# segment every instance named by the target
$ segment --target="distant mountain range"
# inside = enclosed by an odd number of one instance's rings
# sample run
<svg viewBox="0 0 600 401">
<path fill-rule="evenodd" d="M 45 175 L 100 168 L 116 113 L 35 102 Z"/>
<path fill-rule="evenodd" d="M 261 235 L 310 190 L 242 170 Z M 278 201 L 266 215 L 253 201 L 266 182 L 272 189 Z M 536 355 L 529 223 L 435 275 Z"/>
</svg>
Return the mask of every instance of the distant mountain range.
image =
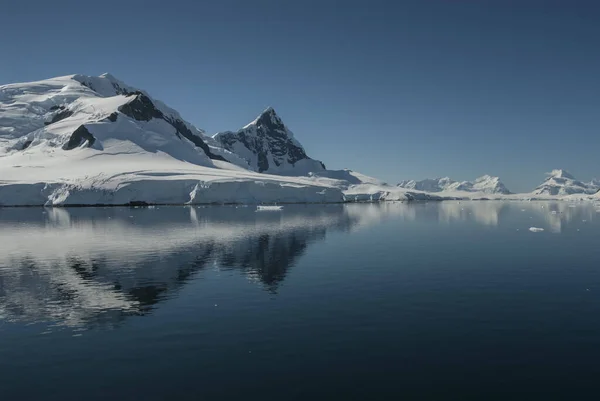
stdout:
<svg viewBox="0 0 600 401">
<path fill-rule="evenodd" d="M 396 185 L 402 188 L 434 193 L 438 193 L 467 192 L 485 194 L 520 195 L 511 193 L 498 177 L 485 175 L 473 181 L 454 181 L 448 177 L 432 179 L 427 179 L 418 181 L 412 180 L 402 181 Z M 556 169 L 547 174 L 547 178 L 529 194 L 520 194 L 535 196 L 541 195 L 550 196 L 563 196 L 579 194 L 585 194 L 589 195 L 596 194 L 600 189 L 600 180 L 595 179 L 588 183 L 577 180 L 574 176 L 564 169 Z"/>
<path fill-rule="evenodd" d="M 403 188 L 428 192 L 450 192 L 455 191 L 472 192 L 476 192 L 488 194 L 509 194 L 511 193 L 501 181 L 498 177 L 485 175 L 473 181 L 457 181 L 453 180 L 448 177 L 432 179 L 427 179 L 419 181 L 412 180 L 402 181 L 396 186 Z"/>
<path fill-rule="evenodd" d="M 595 194 L 600 188 L 598 180 L 593 180 L 589 183 L 585 183 L 576 179 L 574 176 L 565 170 L 557 169 L 550 172 L 546 180 L 532 192 L 533 194 L 540 195 L 560 195 L 583 194 Z"/>
</svg>

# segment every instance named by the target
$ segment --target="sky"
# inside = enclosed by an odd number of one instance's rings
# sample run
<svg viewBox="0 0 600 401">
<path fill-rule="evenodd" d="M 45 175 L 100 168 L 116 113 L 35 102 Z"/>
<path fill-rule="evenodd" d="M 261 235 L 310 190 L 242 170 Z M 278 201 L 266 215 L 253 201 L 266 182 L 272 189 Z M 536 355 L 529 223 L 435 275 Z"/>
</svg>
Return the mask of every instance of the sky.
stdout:
<svg viewBox="0 0 600 401">
<path fill-rule="evenodd" d="M 238 129 L 254 119 L 265 108 L 272 105 L 312 158 L 320 159 L 331 169 L 350 168 L 395 184 L 401 180 L 449 176 L 457 180 L 473 179 L 483 174 L 498 175 L 513 192 L 530 191 L 545 178 L 545 172 L 564 167 L 582 181 L 600 176 L 600 1 L 590 0 L 490 0 L 333 1 L 235 0 L 22 1 L 0 0 L 0 24 L 4 38 L 0 41 L 0 84 L 24 82 L 71 74 L 98 75 L 107 71 L 130 85 L 141 88 L 179 111 L 183 117 L 208 133 Z"/>
</svg>

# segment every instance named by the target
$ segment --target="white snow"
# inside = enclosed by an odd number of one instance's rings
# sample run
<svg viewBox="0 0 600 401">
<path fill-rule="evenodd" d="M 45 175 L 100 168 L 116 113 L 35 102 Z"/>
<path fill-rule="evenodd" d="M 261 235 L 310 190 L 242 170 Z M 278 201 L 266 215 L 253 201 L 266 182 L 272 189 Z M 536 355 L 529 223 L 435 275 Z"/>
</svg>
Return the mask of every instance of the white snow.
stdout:
<svg viewBox="0 0 600 401">
<path fill-rule="evenodd" d="M 529 231 L 534 232 L 542 232 L 545 230 L 542 228 L 535 227 L 531 227 L 530 226 Z"/>
<path fill-rule="evenodd" d="M 270 206 L 266 205 L 260 205 L 258 206 L 257 207 L 257 211 L 279 211 L 283 210 L 283 206 L 274 205 Z"/>
<path fill-rule="evenodd" d="M 534 195 L 546 195 L 561 196 L 577 194 L 593 194 L 598 191 L 598 187 L 593 183 L 587 184 L 578 180 L 571 174 L 565 170 L 560 169 L 556 169 L 549 172 L 546 180 L 531 193 Z"/>
<path fill-rule="evenodd" d="M 511 194 L 498 177 L 485 175 L 478 178 L 474 181 L 455 181 L 447 177 L 432 179 L 427 179 L 420 181 L 410 180 L 398 182 L 398 186 L 402 188 L 431 192 L 461 193 L 461 192 L 485 194 L 488 195 Z"/>
</svg>

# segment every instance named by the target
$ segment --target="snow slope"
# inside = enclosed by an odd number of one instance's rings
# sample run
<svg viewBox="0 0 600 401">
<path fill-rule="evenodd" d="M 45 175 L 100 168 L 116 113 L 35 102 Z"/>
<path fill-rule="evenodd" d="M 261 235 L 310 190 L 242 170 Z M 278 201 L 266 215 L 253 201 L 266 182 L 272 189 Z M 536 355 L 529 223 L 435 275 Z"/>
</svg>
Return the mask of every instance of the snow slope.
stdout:
<svg viewBox="0 0 600 401">
<path fill-rule="evenodd" d="M 127 85 L 108 74 L 97 77 L 73 75 L 29 83 L 0 86 L 0 205 L 125 204 L 131 202 L 164 203 L 283 202 L 343 202 L 342 190 L 305 178 L 269 176 L 244 169 L 245 162 L 227 150 L 219 147 L 200 130 L 188 123 L 174 110 L 144 92 Z"/>
<path fill-rule="evenodd" d="M 326 169 L 322 162 L 309 158 L 301 144 L 295 139 L 293 134 L 285 125 L 273 108 L 267 108 L 252 122 L 236 132 L 221 132 L 214 135 L 213 139 L 226 149 L 239 156 L 246 161 L 251 169 L 257 172 L 284 175 L 306 176 L 312 172 L 320 172 Z"/>
</svg>

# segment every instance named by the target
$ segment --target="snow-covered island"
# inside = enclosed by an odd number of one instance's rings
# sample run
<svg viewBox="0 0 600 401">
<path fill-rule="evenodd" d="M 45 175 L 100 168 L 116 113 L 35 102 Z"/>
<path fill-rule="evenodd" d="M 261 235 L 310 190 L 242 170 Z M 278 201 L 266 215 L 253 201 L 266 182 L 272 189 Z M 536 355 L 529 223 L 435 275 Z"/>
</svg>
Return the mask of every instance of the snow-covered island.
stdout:
<svg viewBox="0 0 600 401">
<path fill-rule="evenodd" d="M 266 109 L 254 121 L 237 131 L 221 132 L 211 136 L 184 120 L 179 113 L 146 92 L 128 85 L 108 73 L 97 77 L 73 75 L 33 82 L 0 86 L 0 206 L 137 205 L 145 204 L 304 203 L 327 203 L 396 200 L 499 199 L 598 199 L 598 183 L 582 183 L 563 170 L 554 170 L 545 182 L 529 194 L 512 194 L 497 177 L 484 176 L 473 181 L 454 181 L 448 178 L 419 181 L 404 181 L 395 186 L 350 170 L 327 170 L 323 162 L 311 158 L 273 108 Z"/>
</svg>

